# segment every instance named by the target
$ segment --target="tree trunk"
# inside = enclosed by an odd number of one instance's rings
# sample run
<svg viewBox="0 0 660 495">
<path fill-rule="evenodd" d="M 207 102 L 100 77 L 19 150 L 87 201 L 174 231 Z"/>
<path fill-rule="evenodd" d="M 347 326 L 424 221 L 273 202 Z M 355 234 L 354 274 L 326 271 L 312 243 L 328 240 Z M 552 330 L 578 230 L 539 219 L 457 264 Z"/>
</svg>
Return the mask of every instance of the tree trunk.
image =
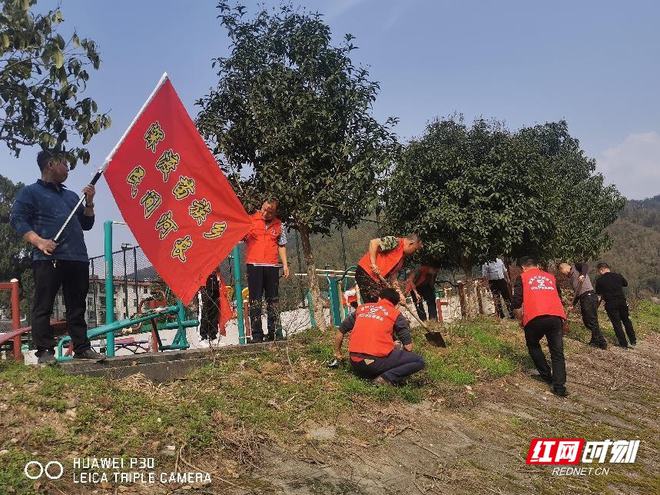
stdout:
<svg viewBox="0 0 660 495">
<path fill-rule="evenodd" d="M 323 331 L 327 330 L 324 316 L 323 303 L 321 296 L 316 270 L 314 258 L 311 247 L 309 231 L 307 227 L 299 225 L 298 229 L 303 249 L 303 254 L 305 259 L 308 277 L 308 284 L 312 297 L 314 318 L 315 318 L 317 327 Z"/>
<path fill-rule="evenodd" d="M 462 266 L 465 276 L 465 316 L 468 318 L 473 318 L 477 316 L 478 312 L 478 307 L 476 290 L 473 278 L 472 277 L 472 271 L 473 265 L 470 259 L 463 258 L 462 262 Z"/>
</svg>

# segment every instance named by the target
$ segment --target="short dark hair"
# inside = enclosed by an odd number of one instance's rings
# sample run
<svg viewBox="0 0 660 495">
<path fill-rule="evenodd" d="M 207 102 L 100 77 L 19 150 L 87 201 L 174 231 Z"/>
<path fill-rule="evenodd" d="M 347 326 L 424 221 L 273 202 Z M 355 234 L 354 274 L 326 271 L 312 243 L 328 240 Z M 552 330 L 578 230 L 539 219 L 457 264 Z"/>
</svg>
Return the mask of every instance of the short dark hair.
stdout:
<svg viewBox="0 0 660 495">
<path fill-rule="evenodd" d="M 608 263 L 604 262 L 601 262 L 597 264 L 597 270 L 604 269 L 610 269 L 610 267 Z"/>
<path fill-rule="evenodd" d="M 67 155 L 65 151 L 52 149 L 44 149 L 38 153 L 37 158 L 37 163 L 39 167 L 42 172 L 47 167 L 50 162 L 54 160 L 59 162 L 67 160 Z"/>
<path fill-rule="evenodd" d="M 43 150 L 38 153 L 37 158 L 37 163 L 41 172 L 44 170 L 52 159 L 55 158 L 55 154 L 49 150 Z"/>
<path fill-rule="evenodd" d="M 388 300 L 395 306 L 399 304 L 400 300 L 400 295 L 395 289 L 387 287 L 389 288 L 383 288 L 379 293 L 379 298 Z"/>
<path fill-rule="evenodd" d="M 531 256 L 524 256 L 520 258 L 519 257 L 518 264 L 520 267 L 527 267 L 539 265 L 535 257 Z"/>
</svg>

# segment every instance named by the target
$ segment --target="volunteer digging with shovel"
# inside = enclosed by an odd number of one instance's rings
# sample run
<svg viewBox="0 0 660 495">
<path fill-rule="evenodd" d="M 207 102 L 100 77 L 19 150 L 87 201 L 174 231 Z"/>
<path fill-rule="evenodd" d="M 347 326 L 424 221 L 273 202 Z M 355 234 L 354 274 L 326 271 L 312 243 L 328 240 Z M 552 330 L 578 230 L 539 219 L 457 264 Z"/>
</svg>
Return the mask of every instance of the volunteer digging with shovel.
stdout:
<svg viewBox="0 0 660 495">
<path fill-rule="evenodd" d="M 406 305 L 405 296 L 398 287 L 396 283 L 398 274 L 402 267 L 406 257 L 411 256 L 424 246 L 418 234 L 410 234 L 401 238 L 390 236 L 372 239 L 369 244 L 367 253 L 360 259 L 355 274 L 355 279 L 360 291 L 361 297 L 366 304 L 378 301 L 380 291 L 385 288 L 393 288 L 398 292 L 400 301 L 412 317 L 416 319 L 423 328 L 428 329 L 427 325 L 419 319 L 414 311 Z M 425 333 L 426 338 L 434 346 L 447 347 L 439 331 Z"/>
</svg>

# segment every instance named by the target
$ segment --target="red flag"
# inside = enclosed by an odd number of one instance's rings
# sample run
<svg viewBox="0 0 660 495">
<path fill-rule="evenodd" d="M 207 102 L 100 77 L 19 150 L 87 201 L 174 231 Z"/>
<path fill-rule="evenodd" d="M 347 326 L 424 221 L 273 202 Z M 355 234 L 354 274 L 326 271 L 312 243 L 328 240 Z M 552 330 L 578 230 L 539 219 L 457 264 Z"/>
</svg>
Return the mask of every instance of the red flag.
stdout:
<svg viewBox="0 0 660 495">
<path fill-rule="evenodd" d="M 164 82 L 159 85 L 129 128 L 110 159 L 104 175 L 125 220 L 148 258 L 162 278 L 184 304 L 188 304 L 213 270 L 250 229 L 250 219 L 197 130 L 169 80 L 164 76 Z"/>
</svg>

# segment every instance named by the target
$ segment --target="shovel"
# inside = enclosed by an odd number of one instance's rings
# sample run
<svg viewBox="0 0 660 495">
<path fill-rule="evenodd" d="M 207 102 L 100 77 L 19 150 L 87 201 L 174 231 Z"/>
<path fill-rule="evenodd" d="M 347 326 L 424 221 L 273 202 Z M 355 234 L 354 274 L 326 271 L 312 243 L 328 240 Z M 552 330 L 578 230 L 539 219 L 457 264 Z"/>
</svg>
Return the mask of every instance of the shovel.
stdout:
<svg viewBox="0 0 660 495">
<path fill-rule="evenodd" d="M 447 347 L 443 337 L 439 331 L 430 331 L 428 325 L 418 317 L 414 311 L 408 306 L 405 300 L 400 301 L 400 305 L 404 307 L 422 327 L 426 330 L 425 337 L 430 344 L 437 347 L 441 347 L 445 348 Z M 394 288 L 388 283 L 386 279 L 379 274 L 380 279 L 387 287 Z"/>
<path fill-rule="evenodd" d="M 437 331 L 430 331 L 428 325 L 417 316 L 413 311 L 407 304 L 406 302 L 399 303 L 404 307 L 423 328 L 427 330 L 425 337 L 430 344 L 437 347 L 441 347 L 445 348 L 447 347 L 441 332 Z"/>
</svg>

